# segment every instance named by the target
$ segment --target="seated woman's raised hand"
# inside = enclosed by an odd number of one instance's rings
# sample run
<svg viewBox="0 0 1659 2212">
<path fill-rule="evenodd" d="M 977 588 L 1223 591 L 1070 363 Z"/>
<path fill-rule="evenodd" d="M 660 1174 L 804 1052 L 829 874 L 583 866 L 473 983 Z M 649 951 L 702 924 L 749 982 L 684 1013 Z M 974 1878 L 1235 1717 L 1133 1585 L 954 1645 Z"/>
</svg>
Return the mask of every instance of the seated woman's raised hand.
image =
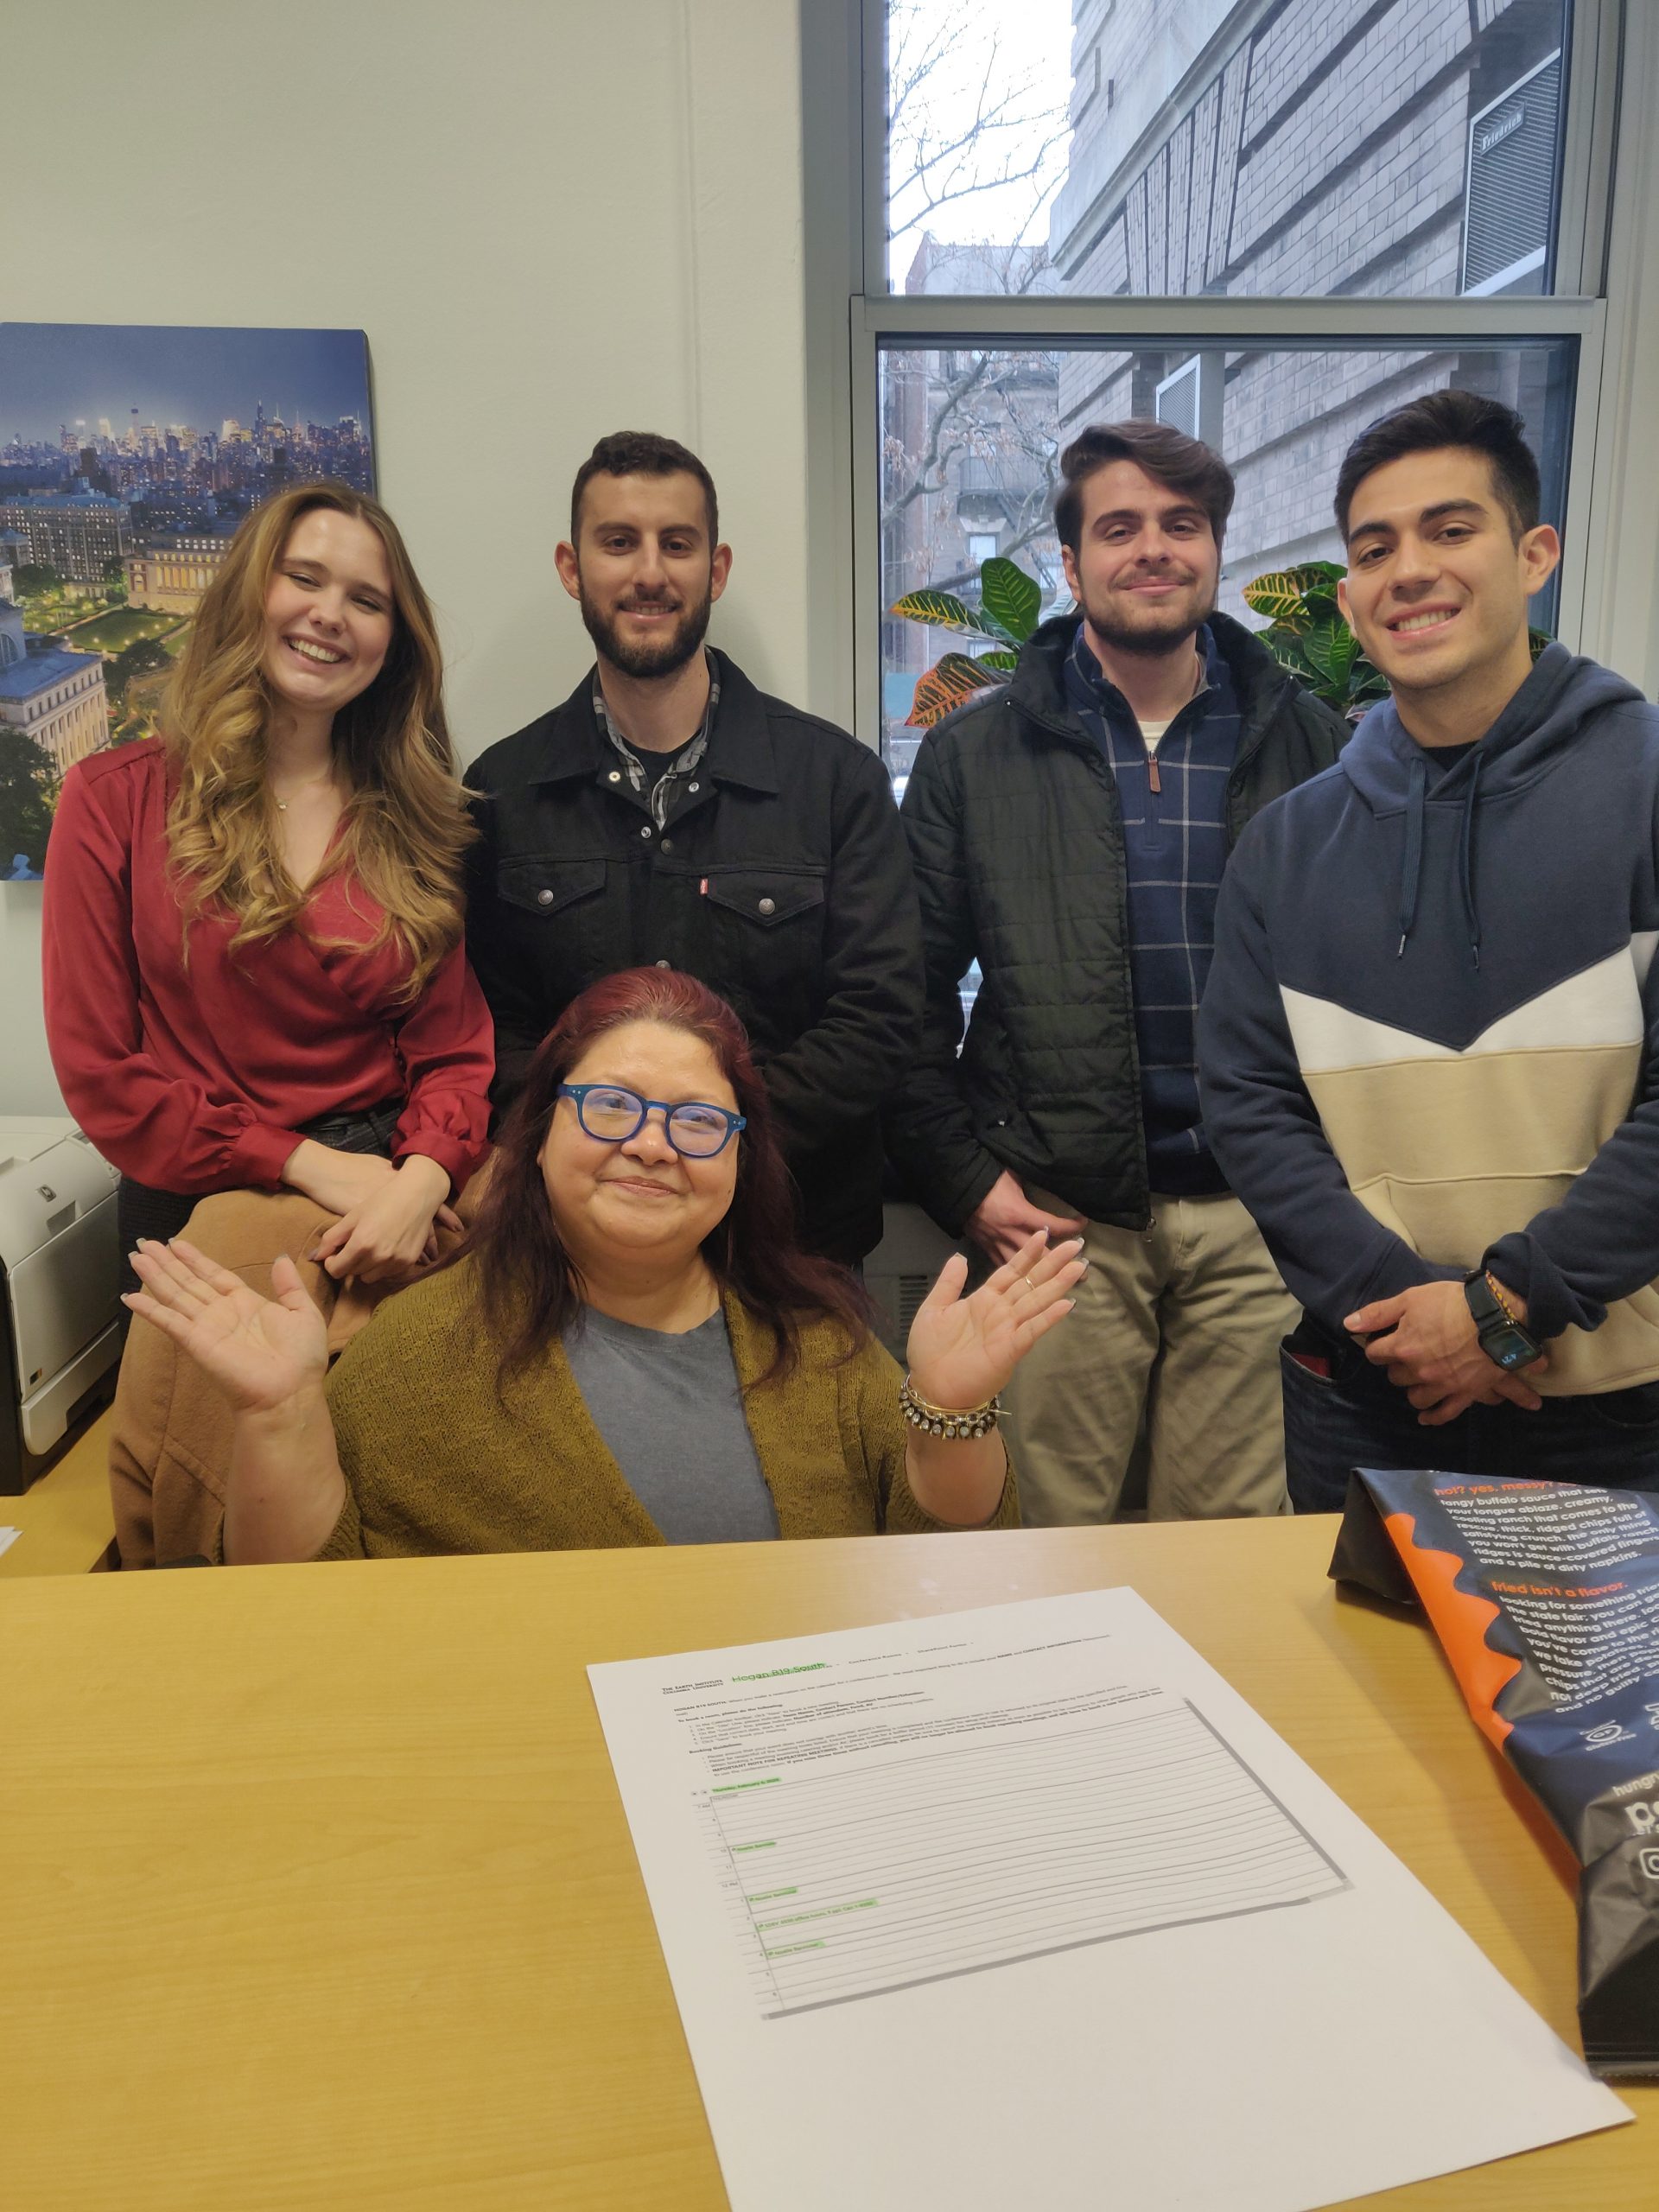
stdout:
<svg viewBox="0 0 1659 2212">
<path fill-rule="evenodd" d="M 321 1384 L 327 1369 L 327 1323 L 306 1292 L 292 1260 L 279 1255 L 272 1268 L 273 1299 L 264 1298 L 181 1237 L 166 1245 L 141 1239 L 132 1263 L 144 1287 L 124 1299 L 132 1312 L 163 1331 L 211 1376 L 238 1413 L 274 1413 Z"/>
<path fill-rule="evenodd" d="M 1050 1245 L 1040 1230 L 1023 1241 L 1008 1263 L 996 1268 L 976 1291 L 963 1298 L 968 1262 L 961 1254 L 952 1255 L 914 1318 L 908 1337 L 907 1358 L 913 1388 L 923 1398 L 945 1408 L 971 1408 L 987 1402 L 1000 1392 L 1028 1349 L 1072 1308 L 1068 1294 L 1086 1271 L 1080 1237 Z"/>
</svg>

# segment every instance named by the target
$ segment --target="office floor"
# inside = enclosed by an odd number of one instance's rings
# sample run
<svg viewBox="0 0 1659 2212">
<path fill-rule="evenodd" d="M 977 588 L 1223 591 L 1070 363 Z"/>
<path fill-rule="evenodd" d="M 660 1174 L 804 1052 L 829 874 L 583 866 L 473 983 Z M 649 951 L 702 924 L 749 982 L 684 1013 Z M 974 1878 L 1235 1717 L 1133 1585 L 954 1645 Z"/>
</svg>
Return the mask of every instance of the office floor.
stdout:
<svg viewBox="0 0 1659 2212">
<path fill-rule="evenodd" d="M 84 1573 L 99 1565 L 114 1538 L 106 1465 L 111 1413 L 106 1408 L 50 1470 L 22 1495 L 0 1497 L 0 1527 L 15 1527 L 22 1532 L 0 1557 L 0 1577 Z"/>
</svg>

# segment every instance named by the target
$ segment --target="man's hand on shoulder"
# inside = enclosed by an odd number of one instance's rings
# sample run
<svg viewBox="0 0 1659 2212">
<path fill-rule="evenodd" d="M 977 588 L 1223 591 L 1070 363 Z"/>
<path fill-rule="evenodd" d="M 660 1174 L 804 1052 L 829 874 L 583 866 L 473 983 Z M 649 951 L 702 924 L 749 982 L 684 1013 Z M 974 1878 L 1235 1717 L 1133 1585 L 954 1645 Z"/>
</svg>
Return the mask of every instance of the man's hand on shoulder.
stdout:
<svg viewBox="0 0 1659 2212">
<path fill-rule="evenodd" d="M 1081 1235 L 1086 1224 L 1080 1219 L 1053 1216 L 1033 1205 L 1012 1173 L 1005 1169 L 967 1222 L 968 1234 L 999 1264 L 1007 1264 L 1033 1234 L 1042 1230 L 1052 1240 Z"/>
<path fill-rule="evenodd" d="M 1389 1381 L 1404 1390 L 1424 1426 L 1442 1426 L 1476 1402 L 1492 1404 L 1503 1399 L 1535 1412 L 1543 1401 L 1522 1377 L 1541 1373 L 1548 1363 L 1541 1357 L 1518 1374 L 1505 1373 L 1480 1347 L 1476 1324 L 1460 1281 L 1439 1281 L 1414 1287 L 1400 1294 L 1371 1303 L 1347 1317 L 1344 1325 L 1356 1338 L 1363 1340 L 1366 1359 L 1385 1369 Z M 1524 1304 L 1511 1294 L 1517 1319 L 1525 1319 Z"/>
</svg>

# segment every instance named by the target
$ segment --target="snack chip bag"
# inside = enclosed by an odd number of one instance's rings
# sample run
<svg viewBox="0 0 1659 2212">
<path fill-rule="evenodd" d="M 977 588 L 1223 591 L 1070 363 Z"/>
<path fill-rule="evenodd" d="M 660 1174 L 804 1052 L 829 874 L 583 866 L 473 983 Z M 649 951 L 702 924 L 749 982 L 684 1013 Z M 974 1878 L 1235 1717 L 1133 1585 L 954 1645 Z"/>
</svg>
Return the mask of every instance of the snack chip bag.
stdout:
<svg viewBox="0 0 1659 2212">
<path fill-rule="evenodd" d="M 1397 1603 L 1420 1602 L 1437 1633 L 1475 1720 L 1546 1808 L 1580 1862 L 1580 2019 L 1586 2063 L 1602 2076 L 1659 2072 L 1659 1502 L 1641 1494 L 1565 1484 L 1360 1469 L 1351 1478 L 1331 1574 Z"/>
</svg>

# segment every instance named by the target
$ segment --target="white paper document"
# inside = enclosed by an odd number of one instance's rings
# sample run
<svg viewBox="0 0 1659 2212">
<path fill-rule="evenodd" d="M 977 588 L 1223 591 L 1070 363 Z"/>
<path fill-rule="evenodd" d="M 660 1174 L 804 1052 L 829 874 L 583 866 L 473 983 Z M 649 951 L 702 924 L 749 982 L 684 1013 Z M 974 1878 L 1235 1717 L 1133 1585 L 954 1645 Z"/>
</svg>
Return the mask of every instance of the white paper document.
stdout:
<svg viewBox="0 0 1659 2212">
<path fill-rule="evenodd" d="M 1204 1661 L 1131 1591 L 1119 1588 L 762 1644 L 592 1667 L 589 1674 L 734 2212 L 1001 2212 L 1013 2204 L 1141 2212 L 1301 2212 L 1618 2123 L 1630 2115 L 1507 1985 L 1425 1890 Z"/>
<path fill-rule="evenodd" d="M 0 1554 L 3 1554 L 22 1533 L 21 1529 L 14 1526 L 0 1526 Z"/>
</svg>

